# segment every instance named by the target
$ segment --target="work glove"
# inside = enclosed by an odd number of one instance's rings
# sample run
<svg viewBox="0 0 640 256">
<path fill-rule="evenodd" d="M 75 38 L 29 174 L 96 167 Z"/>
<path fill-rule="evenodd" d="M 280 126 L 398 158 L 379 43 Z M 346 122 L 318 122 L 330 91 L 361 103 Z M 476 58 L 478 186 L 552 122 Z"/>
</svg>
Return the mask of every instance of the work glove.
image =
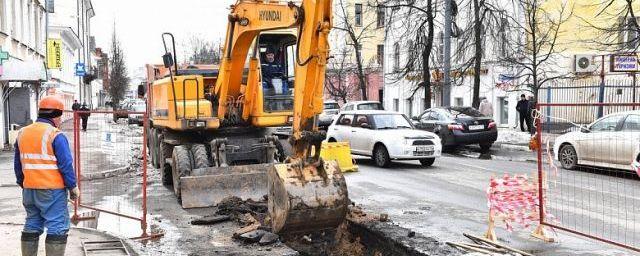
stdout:
<svg viewBox="0 0 640 256">
<path fill-rule="evenodd" d="M 78 187 L 77 186 L 69 190 L 69 195 L 71 200 L 76 200 L 78 197 L 80 192 L 79 191 Z"/>
</svg>

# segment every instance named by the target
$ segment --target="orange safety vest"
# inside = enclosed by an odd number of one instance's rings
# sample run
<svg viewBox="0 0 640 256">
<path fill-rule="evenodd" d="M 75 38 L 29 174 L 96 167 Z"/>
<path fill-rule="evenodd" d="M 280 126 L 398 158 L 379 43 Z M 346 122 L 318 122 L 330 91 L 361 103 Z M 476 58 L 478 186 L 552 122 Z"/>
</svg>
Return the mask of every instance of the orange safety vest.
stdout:
<svg viewBox="0 0 640 256">
<path fill-rule="evenodd" d="M 59 133 L 59 129 L 47 123 L 40 122 L 36 122 L 21 129 L 17 139 L 24 178 L 23 185 L 24 188 L 38 189 L 60 189 L 64 188 L 64 183 L 63 178 L 58 168 L 57 163 L 52 144 L 54 139 Z"/>
</svg>

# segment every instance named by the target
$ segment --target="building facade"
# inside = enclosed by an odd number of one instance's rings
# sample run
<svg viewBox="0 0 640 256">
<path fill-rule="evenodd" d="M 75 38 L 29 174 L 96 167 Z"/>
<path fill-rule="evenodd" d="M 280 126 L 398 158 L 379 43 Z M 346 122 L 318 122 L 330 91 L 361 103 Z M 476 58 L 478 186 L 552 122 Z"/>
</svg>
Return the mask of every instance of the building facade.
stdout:
<svg viewBox="0 0 640 256">
<path fill-rule="evenodd" d="M 363 70 L 367 96 L 367 100 L 381 100 L 383 83 L 382 73 L 384 49 L 385 25 L 385 9 L 370 6 L 369 2 L 361 0 L 334 0 L 333 16 L 334 28 L 330 33 L 331 55 L 327 68 L 327 80 L 325 90 L 325 98 L 340 101 L 360 100 L 363 98 L 359 84 L 358 67 L 356 63 L 360 62 Z M 360 54 L 359 61 L 356 55 L 356 47 Z"/>
</svg>

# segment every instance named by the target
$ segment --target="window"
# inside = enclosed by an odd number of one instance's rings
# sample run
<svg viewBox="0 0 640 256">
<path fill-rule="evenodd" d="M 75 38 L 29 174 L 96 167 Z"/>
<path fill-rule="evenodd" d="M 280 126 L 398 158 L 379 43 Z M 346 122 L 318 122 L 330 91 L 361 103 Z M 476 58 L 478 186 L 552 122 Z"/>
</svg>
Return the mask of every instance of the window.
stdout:
<svg viewBox="0 0 640 256">
<path fill-rule="evenodd" d="M 414 53 L 414 44 L 412 40 L 408 40 L 407 43 L 407 64 L 406 64 L 408 72 L 409 71 L 413 71 L 415 60 L 416 62 L 416 56 L 420 56 L 415 54 Z"/>
<path fill-rule="evenodd" d="M 616 116 L 612 116 L 606 117 L 598 121 L 589 127 L 589 131 L 590 130 L 594 132 L 603 131 L 615 131 L 616 128 L 618 124 L 622 118 L 622 116 L 618 115 L 614 115 Z"/>
<path fill-rule="evenodd" d="M 354 125 L 352 126 L 358 127 L 362 127 L 363 124 L 369 124 L 368 119 L 366 115 L 356 115 L 354 121 L 355 119 Z"/>
<path fill-rule="evenodd" d="M 344 111 L 349 111 L 353 110 L 353 104 L 348 104 L 344 106 Z"/>
<path fill-rule="evenodd" d="M 383 108 L 381 104 L 377 102 L 369 102 L 371 103 L 366 103 L 358 104 L 357 107 L 358 110 L 383 110 Z"/>
<path fill-rule="evenodd" d="M 444 55 L 444 39 L 443 41 L 444 36 L 443 32 L 439 32 L 438 38 L 437 53 L 437 63 L 441 64 L 443 63 Z"/>
<path fill-rule="evenodd" d="M 410 99 L 406 99 L 405 104 L 405 109 L 406 113 L 404 113 L 408 116 L 412 116 L 413 105 L 413 101 L 412 98 L 408 98 Z"/>
<path fill-rule="evenodd" d="M 501 17 L 500 20 L 500 31 L 499 29 L 500 42 L 498 42 L 498 47 L 499 45 L 497 52 L 498 52 L 498 56 L 502 57 L 506 57 L 507 47 L 507 43 L 508 23 L 508 19 L 505 17 Z"/>
<path fill-rule="evenodd" d="M 414 128 L 404 115 L 398 114 L 380 114 L 378 115 L 372 115 L 373 121 L 377 129 L 388 129 L 409 128 Z"/>
<path fill-rule="evenodd" d="M 6 15 L 5 8 L 5 2 L 4 0 L 0 0 L 0 30 L 2 31 L 6 31 L 7 27 Z"/>
<path fill-rule="evenodd" d="M 378 64 L 382 66 L 384 61 L 384 45 L 377 45 L 377 58 Z"/>
<path fill-rule="evenodd" d="M 395 98 L 394 100 L 393 98 L 393 107 L 394 111 L 399 111 L 399 99 Z"/>
<path fill-rule="evenodd" d="M 296 45 L 290 45 L 286 47 L 287 61 L 287 77 L 294 77 L 295 61 L 295 57 L 296 51 L 295 49 Z M 292 87 L 293 85 L 294 84 L 289 85 Z"/>
<path fill-rule="evenodd" d="M 362 4 L 355 4 L 355 26 L 362 26 Z"/>
<path fill-rule="evenodd" d="M 338 121 L 337 124 L 340 125 L 351 126 L 352 122 L 354 116 L 352 115 L 342 115 Z"/>
<path fill-rule="evenodd" d="M 385 10 L 383 6 L 378 6 L 377 9 L 377 27 L 380 28 L 384 26 L 385 24 Z"/>
<path fill-rule="evenodd" d="M 634 23 L 633 17 L 627 17 L 626 21 L 622 25 L 620 39 L 624 41 L 621 42 L 627 49 L 635 50 L 640 44 L 640 40 L 638 32 L 634 24 Z M 640 22 L 640 20 L 636 19 L 636 22 Z"/>
<path fill-rule="evenodd" d="M 394 45 L 394 49 L 393 58 L 394 63 L 393 67 L 395 71 L 401 70 L 400 69 L 400 49 L 399 44 L 397 41 Z"/>
<path fill-rule="evenodd" d="M 625 131 L 640 131 L 640 115 L 630 115 L 625 119 L 624 124 L 622 130 Z"/>
<path fill-rule="evenodd" d="M 430 112 L 426 112 L 420 117 L 420 121 L 422 122 L 425 122 L 431 120 L 432 120 L 432 113 L 434 112 L 428 111 Z"/>
<path fill-rule="evenodd" d="M 454 100 L 455 104 L 454 102 L 455 106 L 462 106 L 464 105 L 464 101 L 463 98 L 459 97 L 456 97 Z"/>
<path fill-rule="evenodd" d="M 12 22 L 12 26 L 11 33 L 15 38 L 17 35 L 18 28 L 17 25 L 17 7 L 16 0 L 11 0 L 11 8 Z"/>
</svg>

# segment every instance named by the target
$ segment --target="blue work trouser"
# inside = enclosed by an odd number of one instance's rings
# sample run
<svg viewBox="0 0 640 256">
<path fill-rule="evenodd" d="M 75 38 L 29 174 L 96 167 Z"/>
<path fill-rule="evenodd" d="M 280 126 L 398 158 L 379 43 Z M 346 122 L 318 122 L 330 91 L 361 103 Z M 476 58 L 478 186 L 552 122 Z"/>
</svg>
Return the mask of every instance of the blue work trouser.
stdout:
<svg viewBox="0 0 640 256">
<path fill-rule="evenodd" d="M 35 233 L 42 234 L 45 226 L 47 229 L 47 234 L 54 235 L 63 235 L 67 233 L 70 227 L 70 220 L 67 205 L 67 193 L 66 189 L 25 189 L 23 191 L 23 205 L 27 213 L 26 222 L 24 228 L 24 232 Z"/>
</svg>

